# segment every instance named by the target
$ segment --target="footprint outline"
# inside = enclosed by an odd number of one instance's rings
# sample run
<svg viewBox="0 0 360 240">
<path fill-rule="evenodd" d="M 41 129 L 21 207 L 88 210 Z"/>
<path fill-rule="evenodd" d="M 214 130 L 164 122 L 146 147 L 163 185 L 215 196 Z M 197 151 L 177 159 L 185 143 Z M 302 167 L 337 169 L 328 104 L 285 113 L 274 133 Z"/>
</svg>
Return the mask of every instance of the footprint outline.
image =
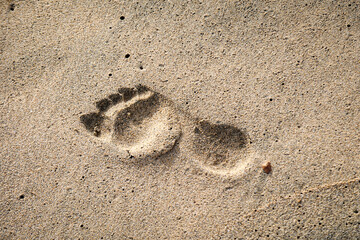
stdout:
<svg viewBox="0 0 360 240">
<path fill-rule="evenodd" d="M 120 150 L 127 152 L 128 160 L 136 159 L 141 160 L 149 158 L 157 158 L 172 150 L 183 135 L 183 131 L 187 131 L 188 140 L 192 142 L 190 151 L 202 169 L 215 174 L 222 175 L 235 175 L 241 173 L 249 162 L 252 157 L 253 153 L 250 148 L 250 139 L 246 131 L 227 124 L 212 124 L 211 122 L 192 117 L 183 111 L 179 110 L 175 104 L 164 96 L 143 85 L 138 85 L 132 88 L 119 88 L 117 93 L 111 94 L 95 103 L 98 112 L 91 112 L 80 116 L 80 120 L 87 130 L 96 137 L 115 146 Z M 183 129 L 180 121 L 181 115 L 185 115 L 191 126 L 192 132 Z"/>
</svg>

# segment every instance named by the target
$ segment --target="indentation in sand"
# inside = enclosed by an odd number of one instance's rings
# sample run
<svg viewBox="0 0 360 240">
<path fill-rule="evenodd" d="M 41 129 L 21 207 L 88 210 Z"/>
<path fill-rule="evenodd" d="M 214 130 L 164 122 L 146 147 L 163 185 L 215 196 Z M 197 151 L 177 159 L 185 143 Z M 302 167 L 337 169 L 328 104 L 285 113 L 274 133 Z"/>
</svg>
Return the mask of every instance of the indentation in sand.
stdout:
<svg viewBox="0 0 360 240">
<path fill-rule="evenodd" d="M 128 152 L 130 158 L 136 158 L 155 157 L 163 154 L 171 150 L 181 134 L 181 129 L 177 115 L 174 110 L 167 101 L 158 94 L 149 90 L 143 86 L 138 86 L 135 88 L 120 88 L 118 94 L 108 95 L 110 96 L 95 103 L 100 112 L 86 114 L 81 116 L 81 121 L 90 132 L 103 141 L 113 144 L 120 150 Z"/>
<path fill-rule="evenodd" d="M 99 111 L 82 115 L 80 119 L 86 129 L 98 138 L 117 147 L 119 150 L 126 151 L 129 159 L 142 159 L 148 157 L 157 157 L 171 150 L 182 134 L 182 130 L 179 119 L 186 119 L 188 126 L 193 126 L 192 131 L 186 128 L 188 132 L 183 133 L 188 137 L 190 149 L 180 149 L 183 151 L 190 152 L 192 156 L 202 169 L 215 174 L 222 175 L 235 175 L 242 172 L 251 158 L 250 141 L 245 131 L 230 125 L 222 124 L 213 124 L 207 121 L 197 119 L 190 117 L 185 113 L 176 109 L 171 101 L 162 95 L 150 90 L 146 87 L 140 85 L 134 88 L 120 88 L 117 93 L 113 94 L 95 103 Z"/>
<path fill-rule="evenodd" d="M 197 157 L 200 165 L 206 170 L 212 173 L 231 176 L 242 172 L 253 154 L 250 148 L 250 141 L 248 136 L 245 131 L 230 125 L 222 124 L 213 124 L 207 121 L 202 120 L 196 122 L 192 136 L 193 148 L 192 150 Z"/>
</svg>

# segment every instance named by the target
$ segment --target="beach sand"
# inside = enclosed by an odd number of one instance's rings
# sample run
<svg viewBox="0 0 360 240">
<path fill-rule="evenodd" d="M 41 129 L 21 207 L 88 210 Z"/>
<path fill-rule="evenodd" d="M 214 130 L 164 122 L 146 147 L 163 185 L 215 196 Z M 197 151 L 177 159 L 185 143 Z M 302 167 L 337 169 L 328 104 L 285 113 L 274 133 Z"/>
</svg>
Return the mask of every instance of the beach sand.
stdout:
<svg viewBox="0 0 360 240">
<path fill-rule="evenodd" d="M 0 239 L 360 239 L 360 61 L 360 1 L 122 1 L 2 1 L 0 5 L 0 109 L 1 113 L 0 190 Z"/>
</svg>

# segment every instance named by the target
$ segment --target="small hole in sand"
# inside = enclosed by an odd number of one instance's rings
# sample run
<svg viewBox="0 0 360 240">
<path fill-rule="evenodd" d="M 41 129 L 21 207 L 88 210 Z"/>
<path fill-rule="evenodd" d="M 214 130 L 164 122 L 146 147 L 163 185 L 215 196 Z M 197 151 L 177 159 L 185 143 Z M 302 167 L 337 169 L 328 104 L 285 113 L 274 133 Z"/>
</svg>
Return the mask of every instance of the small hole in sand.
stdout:
<svg viewBox="0 0 360 240">
<path fill-rule="evenodd" d="M 14 11 L 15 7 L 15 4 L 10 4 L 9 6 L 9 10 Z"/>
<path fill-rule="evenodd" d="M 19 196 L 19 199 L 24 199 L 25 195 L 24 197 L 24 194 L 23 194 Z"/>
<path fill-rule="evenodd" d="M 124 20 L 125 18 L 126 17 L 122 16 L 121 15 L 120 20 Z"/>
<path fill-rule="evenodd" d="M 130 56 L 130 54 L 126 54 L 125 57 L 125 58 L 129 58 Z"/>
</svg>

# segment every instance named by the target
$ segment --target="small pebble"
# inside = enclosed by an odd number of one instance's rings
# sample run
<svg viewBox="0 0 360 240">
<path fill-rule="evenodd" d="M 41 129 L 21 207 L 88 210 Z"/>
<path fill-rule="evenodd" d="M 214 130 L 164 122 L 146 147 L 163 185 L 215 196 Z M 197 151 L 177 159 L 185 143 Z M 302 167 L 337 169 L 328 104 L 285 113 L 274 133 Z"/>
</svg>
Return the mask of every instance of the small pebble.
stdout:
<svg viewBox="0 0 360 240">
<path fill-rule="evenodd" d="M 272 169 L 271 164 L 270 162 L 266 162 L 266 163 L 262 165 L 262 168 L 265 173 L 268 174 L 270 173 Z"/>
</svg>

